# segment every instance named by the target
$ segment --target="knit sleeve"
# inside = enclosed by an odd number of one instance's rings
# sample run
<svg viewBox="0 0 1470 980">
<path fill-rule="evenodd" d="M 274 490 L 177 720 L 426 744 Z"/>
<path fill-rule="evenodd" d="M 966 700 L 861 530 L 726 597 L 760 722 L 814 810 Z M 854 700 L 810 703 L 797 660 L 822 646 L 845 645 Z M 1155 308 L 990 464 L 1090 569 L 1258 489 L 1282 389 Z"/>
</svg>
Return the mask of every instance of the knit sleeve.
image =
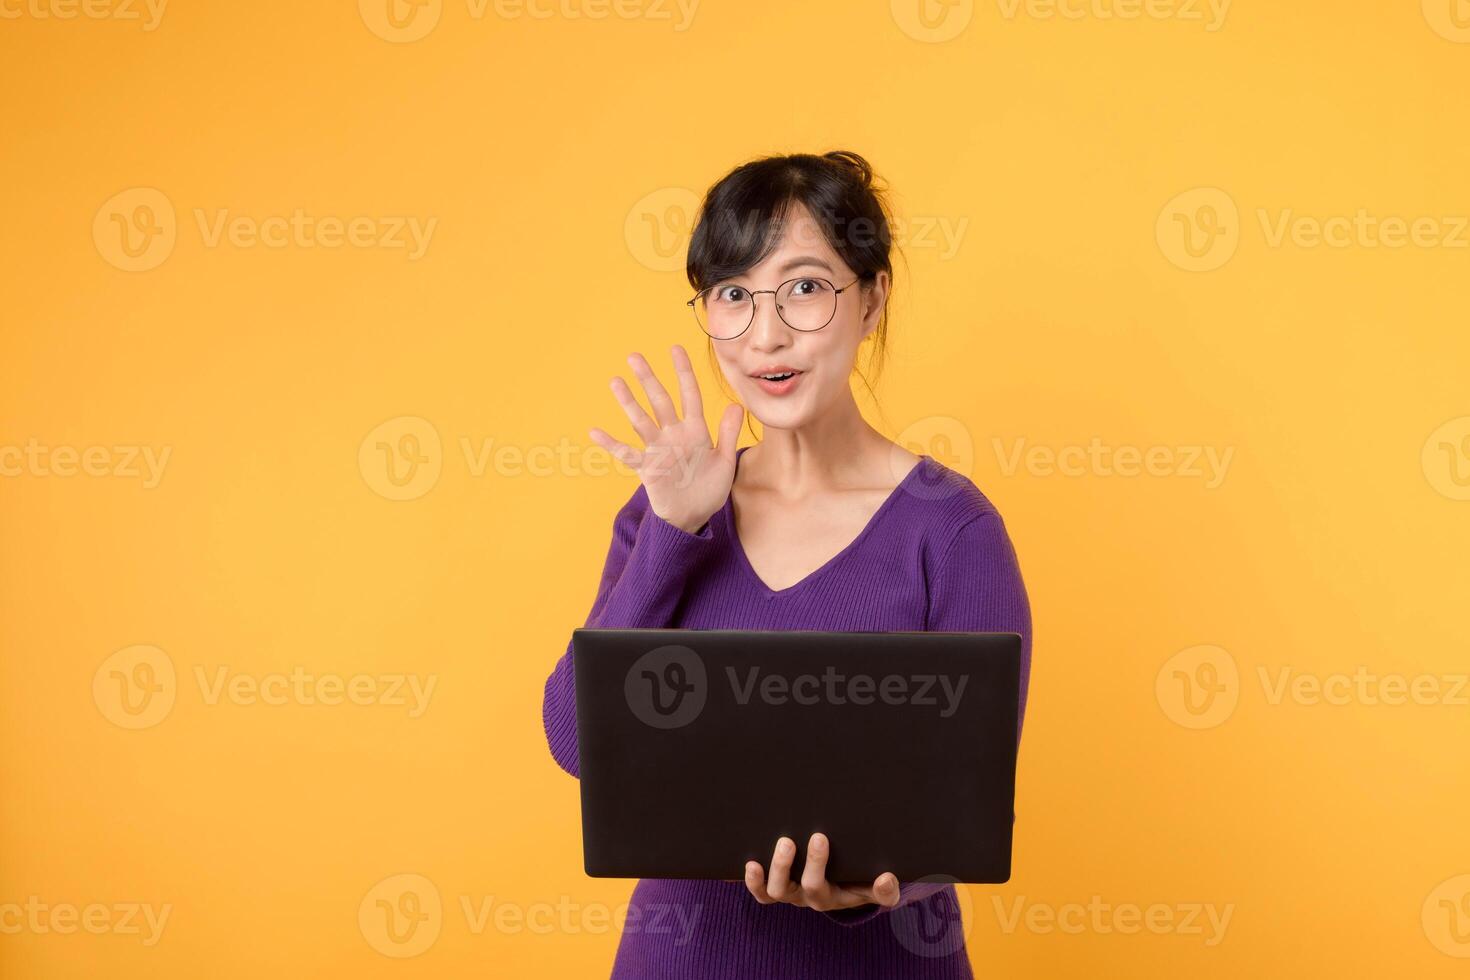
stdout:
<svg viewBox="0 0 1470 980">
<path fill-rule="evenodd" d="M 584 625 L 590 628 L 661 628 L 669 625 L 690 573 L 716 546 L 709 522 L 692 534 L 663 519 L 649 507 L 645 488 L 641 484 L 614 518 L 612 538 L 600 580 L 597 594 Z M 579 775 L 573 654 L 571 641 L 544 684 L 542 713 L 543 725 L 550 750 L 557 763 L 574 777 Z"/>
<path fill-rule="evenodd" d="M 1014 632 L 1021 636 L 1017 730 L 1018 746 L 1026 707 L 1031 662 L 1032 628 L 1029 600 L 1014 549 L 999 513 L 989 510 L 970 519 L 958 532 L 938 564 L 938 571 L 931 582 L 927 629 L 931 631 L 966 632 Z"/>
<path fill-rule="evenodd" d="M 1016 556 L 1000 515 L 991 509 L 966 520 L 947 545 L 930 579 L 927 630 L 938 632 L 1014 632 L 1021 636 L 1017 740 L 1018 746 L 1029 686 L 1031 651 L 1031 619 L 1029 602 Z M 870 920 L 877 915 L 930 897 L 950 886 L 943 882 L 901 882 L 899 903 L 891 908 L 872 904 L 826 913 L 841 924 L 852 925 Z"/>
</svg>

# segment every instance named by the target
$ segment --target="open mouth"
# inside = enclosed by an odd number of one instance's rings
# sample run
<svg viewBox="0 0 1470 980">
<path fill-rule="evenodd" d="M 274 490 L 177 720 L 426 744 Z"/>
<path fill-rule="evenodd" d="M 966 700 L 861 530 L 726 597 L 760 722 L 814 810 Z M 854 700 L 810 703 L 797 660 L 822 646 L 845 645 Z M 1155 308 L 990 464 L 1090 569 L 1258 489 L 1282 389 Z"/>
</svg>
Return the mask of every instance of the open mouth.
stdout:
<svg viewBox="0 0 1470 980">
<path fill-rule="evenodd" d="M 771 396 L 783 396 L 792 392 L 797 388 L 805 372 L 793 369 L 787 369 L 778 371 L 757 373 L 751 376 L 761 390 Z"/>
</svg>

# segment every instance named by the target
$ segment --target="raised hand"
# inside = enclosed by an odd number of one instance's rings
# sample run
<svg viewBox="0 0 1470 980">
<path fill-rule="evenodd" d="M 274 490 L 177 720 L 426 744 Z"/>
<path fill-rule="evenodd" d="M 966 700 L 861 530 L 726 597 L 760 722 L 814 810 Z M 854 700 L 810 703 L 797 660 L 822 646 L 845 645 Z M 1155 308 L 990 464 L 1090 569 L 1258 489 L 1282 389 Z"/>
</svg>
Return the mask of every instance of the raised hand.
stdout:
<svg viewBox="0 0 1470 980">
<path fill-rule="evenodd" d="M 684 530 L 694 534 L 724 505 L 733 484 L 737 442 L 744 409 L 736 403 L 726 407 L 718 426 L 719 444 L 713 444 L 704 416 L 699 386 L 687 353 L 677 343 L 671 349 L 679 389 L 683 418 L 676 413 L 673 401 L 640 352 L 629 355 L 628 361 L 642 385 L 654 416 L 650 417 L 621 376 L 613 377 L 610 387 L 645 446 L 639 451 L 596 427 L 589 429 L 589 436 L 639 475 L 655 515 Z"/>
</svg>

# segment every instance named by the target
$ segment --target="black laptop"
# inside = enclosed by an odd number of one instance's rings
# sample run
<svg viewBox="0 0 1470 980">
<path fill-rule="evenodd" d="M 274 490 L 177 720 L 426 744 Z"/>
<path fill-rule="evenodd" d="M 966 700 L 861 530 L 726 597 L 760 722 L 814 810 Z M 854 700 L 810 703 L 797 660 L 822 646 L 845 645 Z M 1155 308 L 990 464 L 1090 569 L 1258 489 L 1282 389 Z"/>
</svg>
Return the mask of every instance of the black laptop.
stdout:
<svg viewBox="0 0 1470 980">
<path fill-rule="evenodd" d="M 1013 633 L 775 631 L 581 628 L 573 632 L 585 870 L 592 877 L 742 879 L 748 859 L 768 868 L 775 843 L 784 834 L 798 843 L 792 878 L 799 877 L 809 836 L 819 830 L 831 840 L 828 881 L 868 883 L 887 870 L 903 881 L 937 877 L 960 882 L 999 883 L 1010 879 L 1021 637 Z"/>
</svg>

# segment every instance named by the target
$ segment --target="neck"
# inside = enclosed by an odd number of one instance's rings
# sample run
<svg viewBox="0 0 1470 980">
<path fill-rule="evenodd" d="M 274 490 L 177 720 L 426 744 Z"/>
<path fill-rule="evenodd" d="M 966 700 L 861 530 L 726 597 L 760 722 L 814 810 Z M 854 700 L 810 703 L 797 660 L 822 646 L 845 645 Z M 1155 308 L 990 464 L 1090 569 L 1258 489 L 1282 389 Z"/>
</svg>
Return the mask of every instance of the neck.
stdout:
<svg viewBox="0 0 1470 980">
<path fill-rule="evenodd" d="M 776 490 L 784 496 L 799 497 L 810 493 L 891 483 L 889 455 L 893 444 L 866 422 L 849 390 L 846 398 L 802 426 L 788 429 L 765 426 L 760 443 L 743 454 L 740 469 L 742 483 Z"/>
</svg>

